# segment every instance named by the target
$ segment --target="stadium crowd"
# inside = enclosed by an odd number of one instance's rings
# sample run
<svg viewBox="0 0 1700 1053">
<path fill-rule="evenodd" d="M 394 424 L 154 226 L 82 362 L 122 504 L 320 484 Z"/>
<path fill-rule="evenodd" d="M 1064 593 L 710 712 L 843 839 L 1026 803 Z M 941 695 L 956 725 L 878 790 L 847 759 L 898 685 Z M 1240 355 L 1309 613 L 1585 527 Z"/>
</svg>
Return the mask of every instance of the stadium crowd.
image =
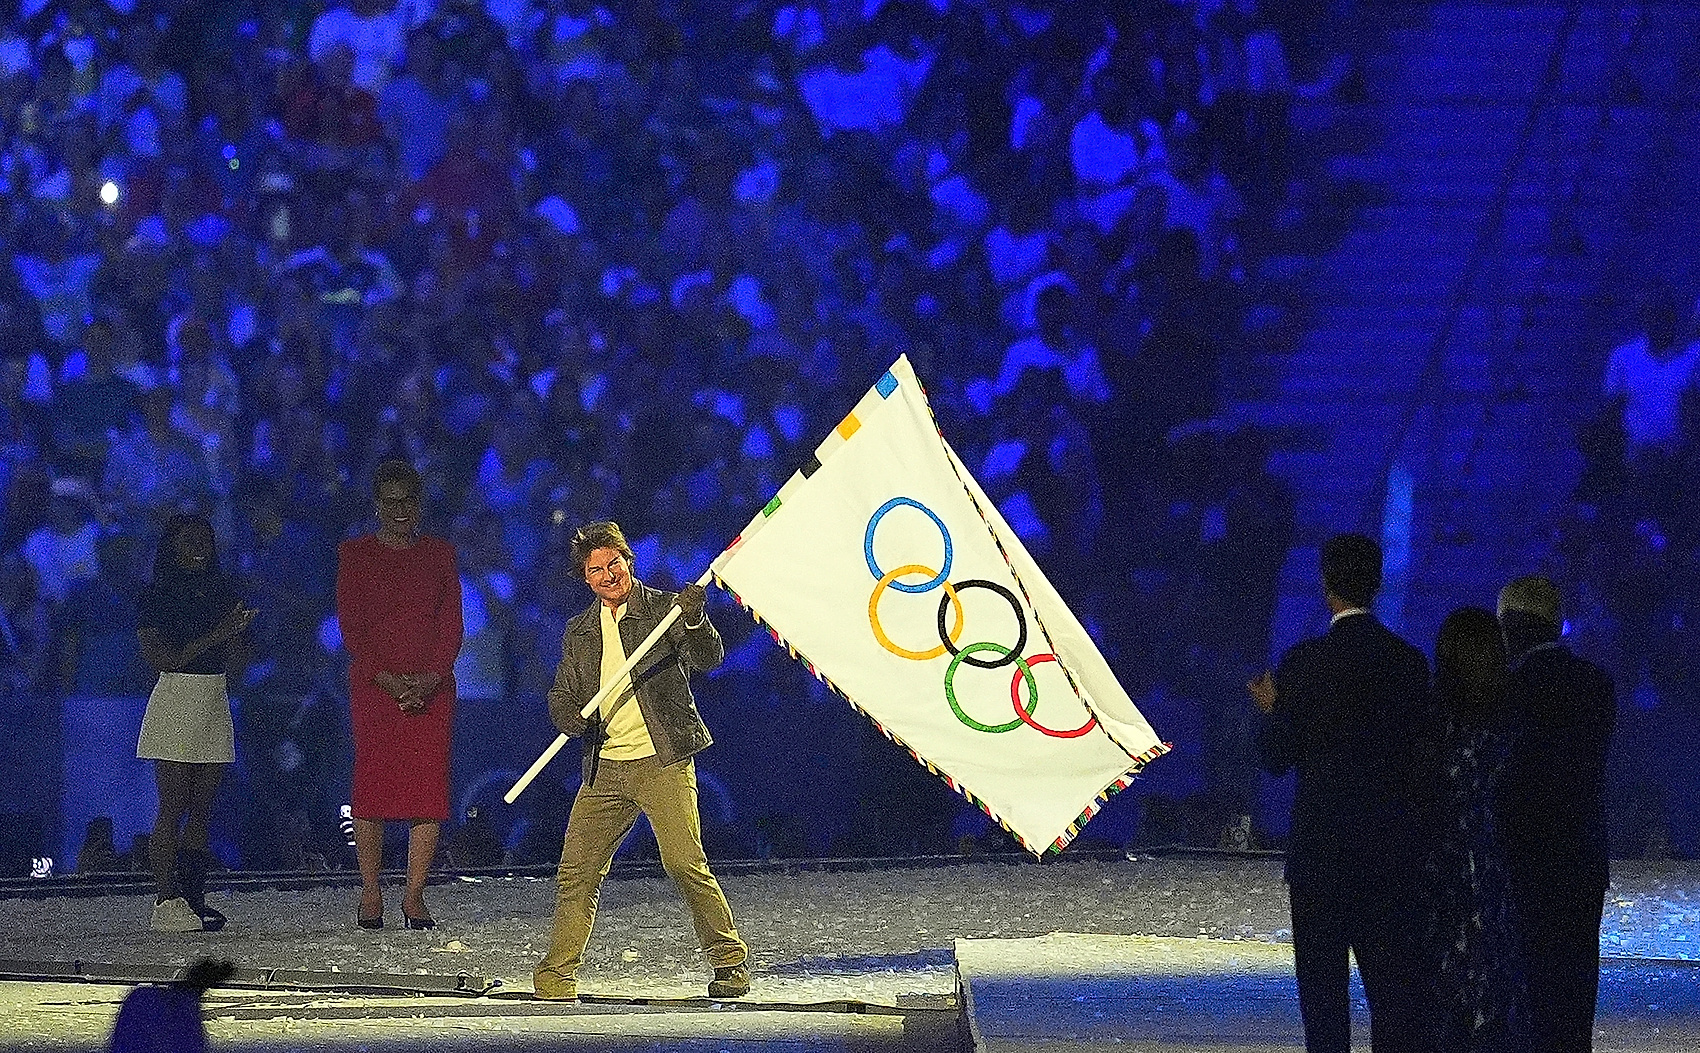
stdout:
<svg viewBox="0 0 1700 1053">
<path fill-rule="evenodd" d="M 548 737 L 542 705 L 566 615 L 584 601 L 564 567 L 565 535 L 587 519 L 617 518 L 636 541 L 639 573 L 663 586 L 694 578 L 899 353 L 912 357 L 949 439 L 1091 628 L 1134 695 L 1230 693 L 1266 656 L 1235 651 L 1269 630 L 1257 604 L 1233 603 L 1224 582 L 1267 581 L 1270 605 L 1291 513 L 1254 434 L 1189 427 L 1217 411 L 1216 368 L 1246 347 L 1268 293 L 1259 264 L 1310 218 L 1292 194 L 1318 167 L 1290 126 L 1296 97 L 1330 90 L 1327 4 L 1241 0 L 1036 2 L 573 0 L 290 0 L 23 0 L 0 36 L 0 523 L 0 648 L 5 649 L 8 807 L 54 816 L 64 711 L 146 691 L 132 608 L 164 516 L 187 507 L 206 512 L 261 614 L 239 705 L 240 772 L 221 846 L 230 865 L 291 868 L 337 852 L 336 807 L 346 796 L 346 700 L 331 598 L 337 542 L 368 523 L 372 466 L 399 453 L 425 474 L 430 531 L 452 539 L 461 556 L 467 639 L 458 670 L 470 786 L 484 767 L 528 761 L 517 727 Z M 711 853 L 938 851 L 976 833 L 940 786 L 800 673 L 749 624 L 726 618 L 730 659 L 707 704 L 795 718 L 784 747 L 756 720 L 719 719 L 725 767 L 704 777 Z M 513 857 L 550 859 L 560 827 L 554 814 L 500 831 Z M 857 809 L 810 808 L 833 771 Z M 566 794 L 542 790 L 533 809 L 565 809 Z"/>
</svg>

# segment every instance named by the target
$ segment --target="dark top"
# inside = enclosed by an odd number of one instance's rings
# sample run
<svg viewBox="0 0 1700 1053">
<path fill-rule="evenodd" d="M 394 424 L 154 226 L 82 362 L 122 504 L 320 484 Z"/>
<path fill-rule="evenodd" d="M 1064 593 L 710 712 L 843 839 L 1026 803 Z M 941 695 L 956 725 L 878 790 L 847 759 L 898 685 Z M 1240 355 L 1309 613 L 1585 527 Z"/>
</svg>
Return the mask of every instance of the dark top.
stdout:
<svg viewBox="0 0 1700 1053">
<path fill-rule="evenodd" d="M 687 630 L 682 617 L 674 621 L 668 631 L 631 675 L 641 713 L 656 750 L 657 762 L 666 767 L 696 754 L 713 742 L 698 712 L 688 679 L 690 671 L 707 671 L 719 665 L 724 655 L 722 641 L 705 613 L 701 625 Z M 562 657 L 557 667 L 555 682 L 547 696 L 552 720 L 562 732 L 573 735 L 585 734 L 587 722 L 579 713 L 600 688 L 602 644 L 600 599 L 569 621 L 562 639 Z M 623 650 L 629 656 L 673 606 L 677 593 L 660 591 L 635 580 L 619 628 Z M 587 748 L 585 760 L 587 778 L 595 757 Z"/>
<path fill-rule="evenodd" d="M 1392 885 L 1412 879 L 1418 859 L 1411 799 L 1429 680 L 1427 661 L 1418 650 L 1365 613 L 1340 618 L 1324 635 L 1297 644 L 1284 655 L 1275 673 L 1277 696 L 1274 712 L 1259 727 L 1259 749 L 1265 770 L 1278 776 L 1296 768 L 1297 780 L 1286 868 L 1288 884 L 1317 891 L 1355 889 L 1394 891 Z"/>
<path fill-rule="evenodd" d="M 171 647 L 181 647 L 207 634 L 237 604 L 239 597 L 232 578 L 218 570 L 202 573 L 174 573 L 160 578 L 144 587 L 138 606 L 138 629 L 154 629 Z M 226 672 L 228 641 L 205 650 L 178 672 L 208 674 Z"/>
<path fill-rule="evenodd" d="M 1558 644 L 1542 644 L 1515 660 L 1507 692 L 1517 733 L 1499 786 L 1498 801 L 1514 894 L 1521 886 L 1558 894 L 1568 891 L 1590 896 L 1602 895 L 1609 881 L 1604 802 L 1606 756 L 1615 725 L 1615 691 L 1609 676 L 1603 670 Z"/>
</svg>

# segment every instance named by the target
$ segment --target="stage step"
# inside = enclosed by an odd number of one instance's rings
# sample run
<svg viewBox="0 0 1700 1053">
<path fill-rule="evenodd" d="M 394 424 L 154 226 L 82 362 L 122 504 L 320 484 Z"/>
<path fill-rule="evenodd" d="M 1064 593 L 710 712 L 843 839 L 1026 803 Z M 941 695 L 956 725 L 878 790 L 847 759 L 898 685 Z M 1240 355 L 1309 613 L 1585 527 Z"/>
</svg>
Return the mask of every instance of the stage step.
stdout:
<svg viewBox="0 0 1700 1053">
<path fill-rule="evenodd" d="M 1028 939 L 961 939 L 956 942 L 957 965 L 975 1052 L 1161 1050 L 1165 1053 L 1288 1053 L 1304 1046 L 1290 943 L 1156 936 L 1055 933 Z M 1596 1048 L 1630 1051 L 1693 1049 L 1700 1038 L 1700 993 L 1695 962 L 1609 957 L 1602 962 Z M 1351 981 L 1354 1034 L 1367 1049 L 1368 1009 L 1355 969 Z"/>
<path fill-rule="evenodd" d="M 1112 1049 L 1160 1048 L 1166 1051 L 1239 1050 L 1289 1050 L 1303 1047 L 1303 1030 L 1298 1011 L 1290 944 L 1195 938 L 1057 933 L 1028 939 L 963 939 L 956 941 L 956 955 L 975 1053 L 1013 1053 L 1018 1050 L 1074 1050 L 1086 1053 Z M 1367 1028 L 1367 1011 L 1360 987 L 1354 992 L 1359 1027 Z"/>
</svg>

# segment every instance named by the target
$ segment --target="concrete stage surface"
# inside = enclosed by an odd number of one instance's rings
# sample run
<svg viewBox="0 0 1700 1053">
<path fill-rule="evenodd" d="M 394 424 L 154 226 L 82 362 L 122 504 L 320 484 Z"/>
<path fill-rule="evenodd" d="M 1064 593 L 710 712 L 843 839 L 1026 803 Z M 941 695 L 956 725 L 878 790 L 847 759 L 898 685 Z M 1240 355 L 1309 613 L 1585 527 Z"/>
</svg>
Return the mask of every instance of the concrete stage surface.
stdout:
<svg viewBox="0 0 1700 1053">
<path fill-rule="evenodd" d="M 581 978 L 582 1002 L 563 1004 L 530 999 L 530 970 L 548 940 L 553 878 L 533 874 L 451 876 L 429 890 L 438 929 L 363 931 L 353 925 L 355 890 L 350 875 L 216 881 L 212 902 L 231 917 L 223 933 L 155 934 L 145 928 L 152 898 L 145 891 L 71 879 L 19 887 L 0 904 L 0 1050 L 103 1049 L 123 994 L 139 980 L 164 979 L 200 954 L 229 958 L 242 967 L 233 986 L 209 994 L 205 1013 L 214 1048 L 265 1050 L 941 1050 L 1302 1050 L 1279 859 L 1268 857 L 1176 855 L 886 863 L 721 864 L 716 867 L 752 954 L 754 989 L 746 999 L 713 1003 L 680 898 L 659 871 L 621 867 L 608 882 Z M 1606 956 L 1596 1050 L 1640 1051 L 1700 1049 L 1700 865 L 1619 863 L 1601 941 Z M 391 926 L 399 921 L 396 889 L 387 901 Z"/>
</svg>

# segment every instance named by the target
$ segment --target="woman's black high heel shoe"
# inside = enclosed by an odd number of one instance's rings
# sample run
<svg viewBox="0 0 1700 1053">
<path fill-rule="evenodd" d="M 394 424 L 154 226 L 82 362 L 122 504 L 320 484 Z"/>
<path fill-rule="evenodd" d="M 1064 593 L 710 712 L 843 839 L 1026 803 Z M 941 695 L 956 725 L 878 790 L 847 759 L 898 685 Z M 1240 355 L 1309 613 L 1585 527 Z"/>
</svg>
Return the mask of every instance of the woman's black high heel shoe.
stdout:
<svg viewBox="0 0 1700 1053">
<path fill-rule="evenodd" d="M 380 905 L 376 914 L 369 916 L 364 913 L 361 906 L 357 906 L 356 919 L 358 927 L 369 930 L 375 930 L 384 928 L 384 917 L 382 903 L 380 896 Z M 362 896 L 362 907 L 364 900 Z"/>
<path fill-rule="evenodd" d="M 407 913 L 404 908 L 403 913 L 405 928 L 411 930 L 427 930 L 436 927 L 434 919 L 428 916 L 416 917 Z"/>
</svg>

